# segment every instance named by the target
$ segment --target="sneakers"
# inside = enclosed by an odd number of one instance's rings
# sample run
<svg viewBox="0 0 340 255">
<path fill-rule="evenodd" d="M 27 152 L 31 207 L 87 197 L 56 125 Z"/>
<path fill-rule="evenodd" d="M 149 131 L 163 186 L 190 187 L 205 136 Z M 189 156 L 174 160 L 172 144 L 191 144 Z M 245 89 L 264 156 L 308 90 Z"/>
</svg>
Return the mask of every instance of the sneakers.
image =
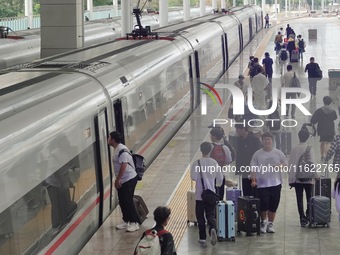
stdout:
<svg viewBox="0 0 340 255">
<path fill-rule="evenodd" d="M 202 239 L 200 239 L 197 241 L 201 244 L 205 244 L 206 240 Z"/>
<path fill-rule="evenodd" d="M 124 229 L 128 227 L 128 223 L 124 222 L 123 223 L 116 225 L 116 229 Z"/>
<path fill-rule="evenodd" d="M 266 221 L 263 221 L 263 219 L 260 224 L 260 232 L 264 234 L 264 232 L 265 234 L 267 229 L 267 225 Z"/>
<path fill-rule="evenodd" d="M 274 226 L 273 228 L 273 223 L 269 222 L 271 223 L 268 223 L 267 229 L 267 233 L 275 233 Z"/>
<path fill-rule="evenodd" d="M 215 246 L 217 241 L 217 237 L 216 230 L 215 229 L 211 229 L 211 245 Z"/>
<path fill-rule="evenodd" d="M 308 224 L 308 219 L 306 218 L 302 218 L 300 221 L 301 228 L 302 227 L 306 227 Z"/>
<path fill-rule="evenodd" d="M 127 231 L 129 232 L 133 232 L 138 230 L 139 228 L 139 224 L 135 222 L 130 222 L 127 227 Z"/>
</svg>

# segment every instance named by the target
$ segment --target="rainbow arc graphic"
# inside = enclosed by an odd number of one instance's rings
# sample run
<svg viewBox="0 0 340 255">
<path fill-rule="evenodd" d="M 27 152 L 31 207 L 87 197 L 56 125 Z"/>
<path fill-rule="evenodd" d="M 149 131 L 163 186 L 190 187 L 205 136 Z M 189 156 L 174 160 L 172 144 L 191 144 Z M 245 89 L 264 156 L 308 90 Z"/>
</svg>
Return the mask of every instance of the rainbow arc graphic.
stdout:
<svg viewBox="0 0 340 255">
<path fill-rule="evenodd" d="M 222 101 L 220 96 L 216 90 L 211 86 L 205 83 L 201 82 L 198 83 L 208 88 L 200 88 L 201 90 L 205 92 L 205 94 L 202 94 L 201 111 L 202 116 L 207 114 L 207 94 L 211 98 L 214 104 L 218 104 L 217 103 L 216 97 L 222 107 Z M 216 98 L 215 98 L 213 94 L 215 94 Z"/>
</svg>

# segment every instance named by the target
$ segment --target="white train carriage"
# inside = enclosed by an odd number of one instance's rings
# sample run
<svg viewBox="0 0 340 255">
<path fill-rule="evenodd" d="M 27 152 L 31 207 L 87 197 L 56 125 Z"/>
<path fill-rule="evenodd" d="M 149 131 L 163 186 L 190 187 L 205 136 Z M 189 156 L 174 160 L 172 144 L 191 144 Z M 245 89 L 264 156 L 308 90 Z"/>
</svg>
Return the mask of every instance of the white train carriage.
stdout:
<svg viewBox="0 0 340 255">
<path fill-rule="evenodd" d="M 84 245 L 117 205 L 116 193 L 112 182 L 114 175 L 110 149 L 107 144 L 107 138 L 110 131 L 117 130 L 123 134 L 126 146 L 146 157 L 148 166 L 169 140 L 177 131 L 200 102 L 200 82 L 212 83 L 221 76 L 235 56 L 241 52 L 229 49 L 229 44 L 237 44 L 240 39 L 237 20 L 229 15 L 219 15 L 206 20 L 193 21 L 161 29 L 160 40 L 122 40 L 85 48 L 51 57 L 27 66 L 23 69 L 9 69 L 2 72 L 0 83 L 0 123 L 1 127 L 0 140 L 0 191 L 6 199 L 0 200 L 0 254 L 76 254 Z"/>
</svg>

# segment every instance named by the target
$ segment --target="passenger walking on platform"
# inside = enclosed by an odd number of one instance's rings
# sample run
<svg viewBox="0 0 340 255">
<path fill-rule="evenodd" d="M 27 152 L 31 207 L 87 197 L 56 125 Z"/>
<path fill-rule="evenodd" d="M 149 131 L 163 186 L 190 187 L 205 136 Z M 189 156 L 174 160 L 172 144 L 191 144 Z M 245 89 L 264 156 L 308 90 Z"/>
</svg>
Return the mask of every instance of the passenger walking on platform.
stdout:
<svg viewBox="0 0 340 255">
<path fill-rule="evenodd" d="M 277 35 L 276 35 L 274 40 L 275 48 L 276 55 L 278 55 L 281 49 L 281 46 L 283 42 L 283 36 L 280 31 L 279 31 Z"/>
<path fill-rule="evenodd" d="M 204 182 L 205 189 L 208 189 L 215 192 L 215 179 L 216 181 L 216 186 L 221 186 L 223 178 L 222 172 L 220 171 L 209 172 L 208 167 L 217 169 L 218 165 L 217 161 L 213 159 L 209 156 L 211 149 L 211 144 L 208 142 L 204 142 L 200 145 L 200 149 L 202 153 L 202 158 L 194 162 L 191 168 L 190 174 L 192 180 L 196 182 L 195 194 L 196 200 L 196 217 L 198 222 L 199 234 L 199 242 L 204 244 L 206 240 L 206 232 L 205 219 L 206 217 L 209 227 L 209 232 L 211 236 L 211 244 L 215 245 L 217 240 L 216 231 L 216 205 L 207 204 L 203 203 L 202 197 L 203 187 L 202 182 Z"/>
<path fill-rule="evenodd" d="M 270 18 L 268 14 L 267 13 L 264 19 L 265 19 L 265 27 L 263 28 L 269 28 L 270 24 L 269 25 L 269 20 Z"/>
<path fill-rule="evenodd" d="M 119 203 L 123 216 L 123 223 L 116 226 L 117 229 L 124 229 L 126 228 L 128 232 L 133 232 L 139 229 L 138 219 L 133 200 L 134 193 L 137 182 L 137 174 L 134 168 L 134 163 L 131 155 L 128 149 L 122 142 L 122 135 L 117 131 L 115 131 L 110 133 L 108 140 L 108 144 L 114 148 L 114 153 L 113 157 L 114 169 L 116 178 L 114 184 L 117 190 L 118 194 Z M 124 150 L 124 153 L 120 153 L 121 150 Z"/>
<path fill-rule="evenodd" d="M 243 93 L 245 97 L 246 98 L 248 87 L 248 86 L 244 81 L 244 77 L 241 73 L 238 77 L 238 79 L 239 80 L 235 81 L 234 85 L 237 87 L 241 90 L 242 90 Z"/>
<path fill-rule="evenodd" d="M 242 179 L 242 188 L 244 196 L 255 196 L 256 192 L 256 187 L 251 187 L 251 180 L 249 171 L 241 171 L 250 165 L 252 157 L 256 151 L 260 149 L 262 145 L 260 141 L 253 133 L 248 130 L 248 127 L 241 124 L 237 124 L 235 125 L 237 136 L 238 134 L 237 145 L 238 143 L 237 149 L 236 156 L 237 154 L 236 161 L 236 174 L 241 175 Z"/>
<path fill-rule="evenodd" d="M 309 209 L 310 200 L 312 196 L 313 192 L 313 188 L 314 180 L 312 179 L 296 179 L 296 171 L 300 171 L 299 166 L 299 161 L 302 155 L 306 152 L 308 147 L 307 159 L 311 161 L 311 162 L 315 162 L 314 155 L 314 149 L 306 143 L 310 135 L 308 132 L 302 130 L 298 132 L 298 136 L 300 143 L 292 148 L 290 155 L 288 166 L 290 167 L 291 171 L 289 171 L 289 185 L 295 188 L 296 198 L 298 211 L 300 219 L 300 224 L 302 228 L 308 225 Z M 305 214 L 303 200 L 303 191 L 305 191 L 306 197 L 306 205 L 307 209 Z"/>
<path fill-rule="evenodd" d="M 305 51 L 306 44 L 301 35 L 298 35 L 297 38 L 298 38 L 297 43 L 297 47 L 299 51 L 299 57 L 301 60 L 302 62 L 303 60 L 303 54 Z"/>
<path fill-rule="evenodd" d="M 308 70 L 308 76 L 309 88 L 311 95 L 315 97 L 317 88 L 316 89 L 317 84 L 317 80 L 318 76 L 317 70 L 321 69 L 320 68 L 319 65 L 315 62 L 315 58 L 313 57 L 310 58 L 310 63 L 306 65 L 305 70 L 306 73 Z"/>
<path fill-rule="evenodd" d="M 340 225 L 340 178 L 339 174 L 338 174 L 334 184 L 334 188 L 332 192 L 332 196 L 335 200 L 335 204 L 338 215 L 339 227 Z"/>
<path fill-rule="evenodd" d="M 324 161 L 330 146 L 330 143 L 333 141 L 335 133 L 335 127 L 334 122 L 337 118 L 337 115 L 335 111 L 331 108 L 332 98 L 326 95 L 323 99 L 324 106 L 318 109 L 314 112 L 310 121 L 313 124 L 317 124 L 317 132 L 320 137 L 320 142 L 321 162 L 323 162 Z"/>
<path fill-rule="evenodd" d="M 286 38 L 288 39 L 290 35 L 291 33 L 292 35 L 292 31 L 293 31 L 289 24 L 287 24 L 286 31 Z"/>
<path fill-rule="evenodd" d="M 266 91 L 268 87 L 269 82 L 265 75 L 262 74 L 262 67 L 259 65 L 256 66 L 257 69 L 256 74 L 253 78 L 251 82 L 251 86 L 253 90 L 254 99 L 253 104 L 256 109 L 261 110 L 266 109 Z"/>
<path fill-rule="evenodd" d="M 335 166 L 337 166 L 337 164 L 340 168 L 340 135 L 336 135 L 331 143 L 330 147 L 328 151 L 324 161 L 327 162 L 328 162 L 334 154 L 333 164 Z"/>
<path fill-rule="evenodd" d="M 292 80 L 294 76 L 297 80 L 296 74 L 293 70 L 293 68 L 291 64 L 287 65 L 287 72 L 281 77 L 282 87 L 296 87 L 300 87 L 302 86 L 297 86 L 301 84 L 300 83 L 296 86 L 295 85 L 297 84 L 292 84 Z M 298 97 L 298 93 L 287 93 L 286 96 L 287 99 L 294 99 Z M 291 116 L 293 119 L 295 118 L 296 106 L 294 103 L 291 108 Z M 290 104 L 286 105 L 286 116 L 289 117 L 289 112 Z"/>
<path fill-rule="evenodd" d="M 159 240 L 161 252 L 160 254 L 163 255 L 177 255 L 176 251 L 173 237 L 171 233 L 165 230 L 165 228 L 167 225 L 170 218 L 171 211 L 169 207 L 160 206 L 155 209 L 153 213 L 156 224 L 153 228 L 143 233 L 143 234 L 140 240 L 141 240 L 145 237 L 146 233 L 152 231 L 156 231 L 159 236 Z M 135 254 L 138 255 L 140 242 L 135 249 Z"/>
<path fill-rule="evenodd" d="M 262 142 L 263 148 L 255 152 L 253 156 L 250 164 L 252 171 L 251 175 L 252 177 L 252 187 L 257 186 L 257 190 L 258 198 L 260 198 L 261 210 L 261 222 L 260 229 L 261 233 L 275 233 L 274 226 L 273 224 L 275 219 L 276 213 L 280 200 L 282 179 L 281 168 L 287 165 L 287 159 L 283 153 L 280 150 L 273 148 L 273 136 L 269 133 L 265 132 L 262 136 Z M 279 171 L 275 171 L 272 169 L 279 169 Z"/>
<path fill-rule="evenodd" d="M 222 140 L 224 135 L 224 130 L 219 127 L 213 127 L 210 132 L 211 140 L 212 141 L 211 146 L 210 157 L 217 161 L 219 166 L 222 167 L 227 165 L 231 163 L 232 161 L 231 153 L 228 147 L 224 144 Z M 225 187 L 224 187 L 226 183 L 225 177 L 223 177 L 222 184 L 223 185 L 216 185 L 216 193 L 220 196 L 220 200 L 223 200 L 225 191 Z"/>
<path fill-rule="evenodd" d="M 269 83 L 267 89 L 267 98 L 270 99 L 272 98 L 272 80 L 273 70 L 272 65 L 273 67 L 273 61 L 268 52 L 265 53 L 265 57 L 262 61 L 262 64 L 265 72 L 266 74 L 267 79 L 268 77 Z"/>
<path fill-rule="evenodd" d="M 271 121 L 268 121 L 267 123 L 267 127 L 269 132 L 273 137 L 273 147 L 279 149 L 281 149 L 281 132 L 282 134 L 281 127 L 280 108 L 280 106 L 278 105 L 274 112 L 268 115 L 267 119 Z M 270 109 L 272 106 L 272 100 L 271 100 L 268 105 L 268 109 Z"/>
<path fill-rule="evenodd" d="M 290 37 L 289 36 L 287 47 L 288 53 L 289 51 L 289 57 L 291 63 L 292 61 L 292 51 L 296 50 L 295 39 L 294 39 Z"/>
</svg>

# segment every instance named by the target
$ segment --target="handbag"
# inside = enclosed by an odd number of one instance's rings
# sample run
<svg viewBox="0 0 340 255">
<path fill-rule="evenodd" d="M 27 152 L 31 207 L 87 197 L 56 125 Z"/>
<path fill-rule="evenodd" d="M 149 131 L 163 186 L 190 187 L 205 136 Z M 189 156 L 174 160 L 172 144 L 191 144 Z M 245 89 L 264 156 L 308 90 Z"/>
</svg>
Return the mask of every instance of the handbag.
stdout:
<svg viewBox="0 0 340 255">
<path fill-rule="evenodd" d="M 323 78 L 323 74 L 321 69 L 319 68 L 317 69 L 316 70 L 316 77 L 318 81 L 322 79 Z"/>
<path fill-rule="evenodd" d="M 201 181 L 203 189 L 203 191 L 201 195 L 202 197 L 203 203 L 207 205 L 215 205 L 220 199 L 219 195 L 218 195 L 214 192 L 208 189 L 205 189 L 204 181 L 202 176 L 202 172 L 200 171 Z M 200 159 L 199 161 L 198 159 L 198 163 L 199 169 L 201 169 Z"/>
</svg>

